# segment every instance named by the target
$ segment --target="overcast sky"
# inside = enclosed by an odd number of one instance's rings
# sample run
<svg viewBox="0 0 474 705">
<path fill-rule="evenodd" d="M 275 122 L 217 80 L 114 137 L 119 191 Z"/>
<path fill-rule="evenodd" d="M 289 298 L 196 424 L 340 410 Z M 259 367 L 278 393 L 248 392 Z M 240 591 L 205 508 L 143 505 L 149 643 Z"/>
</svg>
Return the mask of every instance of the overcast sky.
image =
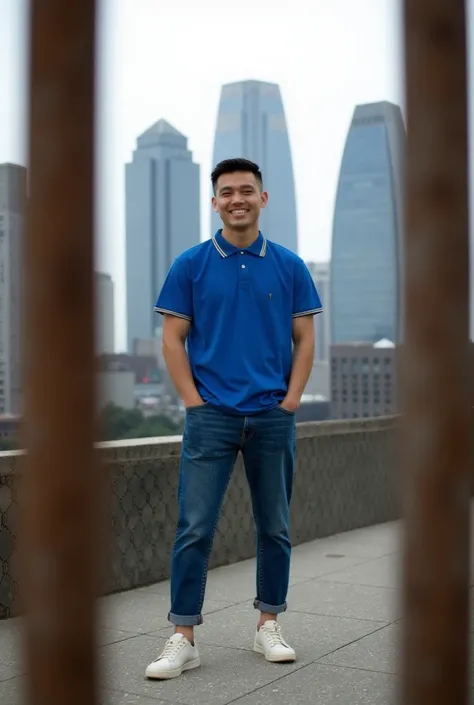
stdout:
<svg viewBox="0 0 474 705">
<path fill-rule="evenodd" d="M 325 260 L 330 257 L 331 231 L 335 191 L 344 142 L 355 104 L 388 99 L 401 104 L 403 91 L 399 0 L 241 0 L 233 4 L 214 0 L 104 0 L 100 1 L 99 82 L 99 197 L 97 267 L 112 274 L 116 284 L 118 341 L 121 348 L 124 340 L 124 163 L 130 159 L 137 135 L 162 116 L 187 136 L 196 161 L 201 165 L 202 205 L 202 238 L 209 236 L 209 180 L 214 132 L 221 84 L 232 81 L 254 79 L 277 82 L 281 87 L 290 135 L 297 194 L 300 255 L 307 260 Z M 0 162 L 25 163 L 26 0 L 0 0 Z"/>
</svg>

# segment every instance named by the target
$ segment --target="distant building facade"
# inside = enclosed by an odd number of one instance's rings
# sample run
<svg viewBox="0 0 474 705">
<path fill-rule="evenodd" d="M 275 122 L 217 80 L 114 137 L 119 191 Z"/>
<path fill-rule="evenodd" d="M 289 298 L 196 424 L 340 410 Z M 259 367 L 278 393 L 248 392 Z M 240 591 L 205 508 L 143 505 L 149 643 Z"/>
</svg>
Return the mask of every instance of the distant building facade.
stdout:
<svg viewBox="0 0 474 705">
<path fill-rule="evenodd" d="M 313 368 L 305 390 L 305 394 L 313 396 L 319 396 L 328 399 L 330 394 L 329 389 L 329 357 L 330 335 L 330 300 L 329 273 L 330 267 L 329 263 L 322 263 L 308 262 L 307 265 L 319 294 L 322 303 L 323 309 L 322 313 L 314 317 L 315 335 L 315 351 Z"/>
<path fill-rule="evenodd" d="M 115 330 L 114 285 L 111 276 L 101 272 L 97 272 L 95 276 L 96 313 L 96 353 L 100 355 L 114 353 L 115 349 Z"/>
<path fill-rule="evenodd" d="M 322 263 L 308 262 L 307 265 L 319 294 L 323 308 L 323 312 L 319 315 L 315 317 L 315 360 L 319 362 L 329 362 L 329 357 L 330 337 L 331 331 L 330 320 L 330 264 L 326 262 Z"/>
<path fill-rule="evenodd" d="M 152 355 L 142 355 L 121 353 L 117 354 L 105 354 L 98 357 L 98 373 L 133 372 L 135 384 L 148 383 L 150 380 L 155 382 L 159 380 L 161 373 L 158 367 L 156 357 Z"/>
<path fill-rule="evenodd" d="M 21 342 L 22 314 L 23 237 L 27 196 L 27 171 L 25 167 L 12 164 L 1 164 L 0 169 L 0 415 L 7 414 L 19 415 L 22 411 L 22 346 Z"/>
<path fill-rule="evenodd" d="M 99 410 L 109 405 L 117 406 L 121 408 L 130 410 L 135 408 L 136 404 L 135 395 L 135 377 L 133 371 L 127 370 L 107 370 L 98 372 L 97 381 L 97 395 Z"/>
<path fill-rule="evenodd" d="M 199 166 L 195 164 L 185 136 L 164 120 L 160 120 L 138 137 L 132 161 L 126 165 L 126 276 L 127 298 L 127 343 L 129 352 L 133 349 L 134 340 L 154 338 L 155 328 L 161 325 L 161 318 L 153 312 L 154 303 L 174 259 L 184 251 L 200 242 L 200 183 Z"/>
<path fill-rule="evenodd" d="M 262 170 L 265 190 L 269 191 L 269 203 L 262 212 L 260 221 L 262 230 L 269 239 L 295 252 L 298 248 L 296 202 L 295 188 L 291 150 L 284 108 L 280 89 L 277 84 L 251 80 L 223 85 L 222 89 L 214 142 L 213 161 L 214 165 L 225 159 L 234 158 L 245 158 L 257 163 Z M 213 235 L 222 225 L 219 216 L 211 208 L 211 230 Z"/>
<path fill-rule="evenodd" d="M 373 345 L 364 343 L 336 344 L 331 345 L 331 419 L 378 417 L 397 413 L 397 349 L 391 341 L 382 340 Z"/>
<path fill-rule="evenodd" d="M 342 343 L 358 341 L 373 342 L 385 337 L 400 343 L 403 327 L 402 294 L 403 286 L 403 263 L 402 159 L 405 137 L 405 128 L 400 107 L 387 102 L 356 106 L 345 145 L 340 172 L 334 215 L 330 280 L 331 302 L 331 343 Z"/>
</svg>

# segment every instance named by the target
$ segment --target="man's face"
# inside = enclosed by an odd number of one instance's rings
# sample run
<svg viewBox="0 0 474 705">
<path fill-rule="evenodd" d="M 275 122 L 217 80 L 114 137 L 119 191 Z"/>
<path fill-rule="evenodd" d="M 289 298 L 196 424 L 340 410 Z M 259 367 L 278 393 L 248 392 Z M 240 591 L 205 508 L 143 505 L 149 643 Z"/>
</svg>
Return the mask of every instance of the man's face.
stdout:
<svg viewBox="0 0 474 705">
<path fill-rule="evenodd" d="M 268 194 L 262 191 L 260 184 L 254 174 L 245 172 L 235 172 L 220 176 L 216 185 L 216 193 L 212 200 L 213 208 L 220 216 L 225 226 L 234 230 L 244 230 L 256 224 L 259 218 L 260 210 L 266 206 L 268 199 Z"/>
</svg>

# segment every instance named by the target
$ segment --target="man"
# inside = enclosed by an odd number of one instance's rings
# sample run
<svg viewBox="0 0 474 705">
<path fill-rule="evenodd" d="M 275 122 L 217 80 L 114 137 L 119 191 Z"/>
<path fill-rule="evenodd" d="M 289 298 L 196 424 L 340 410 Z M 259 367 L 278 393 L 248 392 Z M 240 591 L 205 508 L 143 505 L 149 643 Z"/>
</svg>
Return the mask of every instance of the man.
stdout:
<svg viewBox="0 0 474 705">
<path fill-rule="evenodd" d="M 259 214 L 269 201 L 258 165 L 243 159 L 231 159 L 218 164 L 212 174 L 213 206 L 225 226 L 213 238 L 181 254 L 172 265 L 154 310 L 164 315 L 163 350 L 168 370 L 186 409 L 179 482 L 179 517 L 172 561 L 170 622 L 175 625 L 175 633 L 161 654 L 145 671 L 148 678 L 169 679 L 201 664 L 194 638 L 194 626 L 201 624 L 209 557 L 221 505 L 239 450 L 242 454 L 251 494 L 257 533 L 257 592 L 254 605 L 260 612 L 253 648 L 271 662 L 294 662 L 296 653 L 283 638 L 276 616 L 285 611 L 290 567 L 289 509 L 293 480 L 295 441 L 295 414 L 313 365 L 314 339 L 313 315 L 322 311 L 320 299 L 305 264 L 296 254 L 267 240 L 259 230 Z"/>
</svg>

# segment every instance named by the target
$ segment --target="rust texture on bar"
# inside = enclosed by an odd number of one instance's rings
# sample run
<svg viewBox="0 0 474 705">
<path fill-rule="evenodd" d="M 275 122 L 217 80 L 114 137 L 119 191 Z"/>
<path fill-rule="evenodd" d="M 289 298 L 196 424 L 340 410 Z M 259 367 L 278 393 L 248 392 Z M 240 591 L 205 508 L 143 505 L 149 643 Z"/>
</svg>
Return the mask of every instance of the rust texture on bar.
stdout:
<svg viewBox="0 0 474 705">
<path fill-rule="evenodd" d="M 407 131 L 405 210 L 406 287 L 405 291 L 406 325 L 403 373 L 404 422 L 403 429 L 405 537 L 404 542 L 404 579 L 403 690 L 401 701 L 404 705 L 465 705 L 468 701 L 468 574 L 470 469 L 469 442 L 468 325 L 468 195 L 465 0 L 404 0 L 406 45 Z"/>
<path fill-rule="evenodd" d="M 25 652 L 28 675 L 27 702 L 31 705 L 90 705 L 96 702 L 95 601 L 98 585 L 98 467 L 93 451 L 94 434 L 93 215 L 95 1 L 67 2 L 63 0 L 32 0 L 30 20 L 30 107 L 29 136 L 30 198 L 26 238 L 25 335 L 25 440 L 28 450 L 24 468 L 22 550 L 22 598 L 27 614 Z"/>
</svg>

